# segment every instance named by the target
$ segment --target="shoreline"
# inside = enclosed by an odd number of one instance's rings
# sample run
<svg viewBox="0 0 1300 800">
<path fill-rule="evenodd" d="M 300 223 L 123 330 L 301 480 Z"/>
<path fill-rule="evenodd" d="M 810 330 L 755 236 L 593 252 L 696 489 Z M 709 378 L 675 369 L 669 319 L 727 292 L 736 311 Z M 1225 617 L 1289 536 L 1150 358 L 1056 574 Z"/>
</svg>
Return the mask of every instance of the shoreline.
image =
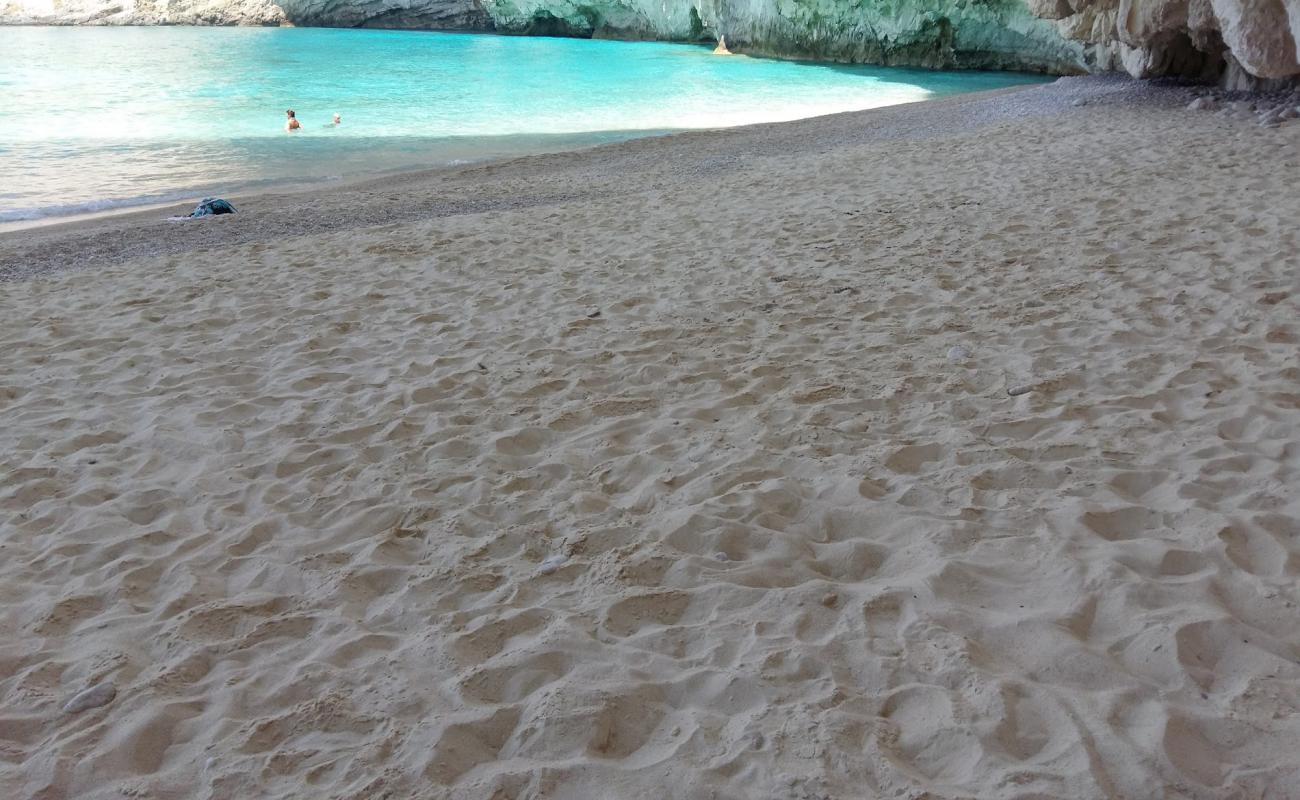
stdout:
<svg viewBox="0 0 1300 800">
<path fill-rule="evenodd" d="M 575 152 L 636 139 L 670 135 L 691 129 L 633 132 L 622 130 L 553 134 L 484 136 L 477 139 L 481 153 L 476 155 L 463 155 L 463 148 L 444 162 L 406 167 L 388 167 L 359 174 L 310 178 L 258 179 L 227 192 L 216 191 L 227 200 L 254 198 L 269 195 L 297 195 L 318 190 L 327 191 L 363 184 L 381 183 L 386 179 L 414 174 L 437 173 L 463 168 L 503 162 L 522 157 Z M 0 235 L 67 223 L 78 223 L 136 213 L 184 209 L 187 213 L 203 197 L 211 194 L 174 191 L 167 194 L 184 196 L 168 200 L 127 198 L 108 208 L 22 219 L 0 221 Z M 441 137 L 430 141 L 446 147 L 449 138 Z M 471 141 L 475 137 L 461 137 Z"/>
<path fill-rule="evenodd" d="M 131 258 L 163 253 L 182 253 L 243 242 L 268 242 L 280 237 L 420 219 L 419 215 L 390 208 L 350 221 L 341 212 L 347 206 L 376 206 L 375 199 L 395 193 L 426 202 L 441 182 L 453 185 L 464 196 L 477 179 L 493 180 L 504 172 L 580 168 L 584 158 L 635 159 L 666 150 L 686 150 L 695 143 L 714 147 L 734 137 L 737 147 L 744 147 L 748 140 L 767 138 L 772 133 L 797 141 L 800 127 L 833 120 L 839 128 L 851 128 L 855 121 L 885 126 L 915 117 L 908 110 L 928 106 L 935 112 L 1057 85 L 1060 80 L 1088 80 L 1095 86 L 1133 83 L 1122 76 L 1090 76 L 1058 79 L 1057 82 L 970 92 L 919 102 L 777 122 L 716 129 L 687 129 L 569 150 L 542 152 L 458 165 L 352 177 L 327 184 L 329 198 L 301 209 L 309 215 L 299 225 L 284 219 L 290 213 L 282 210 L 303 196 L 321 189 L 319 185 L 297 184 L 223 196 L 240 210 L 238 214 L 191 222 L 170 221 L 167 217 L 187 214 L 199 199 L 42 220 L 30 226 L 22 220 L 0 226 L 0 281 L 93 265 L 101 266 Z M 443 204 L 433 210 L 436 215 L 478 213 L 503 205 L 475 203 L 466 198 L 458 205 Z M 150 248 L 140 234 L 140 228 L 157 234 L 160 242 L 159 248 Z M 94 243 L 96 252 L 92 260 L 77 255 L 77 245 Z M 521 202 L 558 203 L 568 196 L 536 197 Z M 274 226 L 266 231 L 250 220 L 259 215 Z M 1056 98 L 1048 102 L 1062 107 L 1070 98 Z"/>
<path fill-rule="evenodd" d="M 593 106 L 583 90 L 544 101 L 551 115 L 533 119 L 519 113 L 533 101 L 522 99 L 503 104 L 500 92 L 473 104 L 468 95 L 421 89 L 419 81 L 393 83 L 394 71 L 374 68 L 360 79 L 393 104 L 390 114 L 362 103 L 355 127 L 308 124 L 292 138 L 277 134 L 283 126 L 269 125 L 265 109 L 237 99 L 226 110 L 225 128 L 214 126 L 204 98 L 216 91 L 193 83 L 171 87 L 179 113 L 140 136 L 121 135 L 118 126 L 143 124 L 128 115 L 115 124 L 108 109 L 88 103 L 84 111 L 94 128 L 70 130 L 57 144 L 30 137 L 41 114 L 63 115 L 70 100 L 19 91 L 5 130 L 12 130 L 10 158 L 0 158 L 0 172 L 12 185 L 0 200 L 0 233 L 47 226 L 55 219 L 86 219 L 123 213 L 131 208 L 156 209 L 204 196 L 243 196 L 292 191 L 295 182 L 321 186 L 376 176 L 588 147 L 597 144 L 691 129 L 712 129 L 796 118 L 945 95 L 950 92 L 1043 80 L 1041 75 L 943 72 L 863 65 L 809 64 L 796 68 L 781 60 L 740 57 L 720 60 L 706 47 L 658 42 L 545 44 L 573 62 L 591 61 L 616 87 L 649 69 L 665 76 L 660 89 L 641 78 Z M 509 65 L 520 38 L 441 36 L 424 47 L 406 31 L 374 31 L 399 35 L 392 43 L 365 41 L 360 48 L 377 54 L 407 47 L 426 61 L 480 48 Z M 213 47 L 209 60 L 270 45 L 224 45 L 197 29 L 161 38 L 157 47 Z M 43 60 L 59 36 L 14 37 L 19 78 Z M 310 74 L 317 50 L 352 40 L 350 31 L 329 31 L 304 43 L 307 52 L 284 69 Z M 331 102 L 331 90 L 290 83 L 309 115 L 322 113 L 309 104 Z M 106 30 L 85 29 L 85 42 L 70 48 L 69 60 L 92 53 Z M 150 51 L 149 36 L 113 45 L 138 54 Z M 763 94 L 778 76 L 793 81 L 784 93 Z M 628 48 L 645 47 L 641 58 L 619 56 Z M 429 108 L 410 102 L 428 91 Z M 134 91 L 153 98 L 148 81 Z M 754 93 L 765 99 L 757 104 L 744 99 Z M 180 123 L 190 112 L 197 115 L 191 123 Z"/>
<path fill-rule="evenodd" d="M 285 179 L 283 183 L 248 187 L 219 194 L 232 202 L 271 196 L 295 195 L 320 189 L 329 190 L 354 188 L 363 184 L 382 184 L 386 179 L 436 175 L 457 170 L 505 163 L 518 159 L 539 156 L 551 156 L 597 150 L 641 139 L 654 139 L 692 133 L 714 133 L 798 122 L 847 114 L 860 114 L 920 103 L 935 103 L 968 96 L 988 96 L 1034 87 L 1042 84 L 1029 83 L 973 92 L 963 92 L 930 100 L 916 100 L 854 111 L 829 113 L 795 120 L 779 120 L 722 127 L 687 128 L 643 131 L 614 130 L 532 135 L 520 134 L 481 137 L 484 141 L 553 139 L 557 140 L 600 139 L 606 140 L 557 145 L 498 155 L 487 155 L 476 158 L 458 158 L 452 163 L 380 170 L 371 173 L 300 180 Z M 204 194 L 197 193 L 173 200 L 145 200 L 138 203 L 128 198 L 109 208 L 31 218 L 0 221 L 0 235 L 56 225 L 89 222 L 140 212 L 191 210 Z"/>
</svg>

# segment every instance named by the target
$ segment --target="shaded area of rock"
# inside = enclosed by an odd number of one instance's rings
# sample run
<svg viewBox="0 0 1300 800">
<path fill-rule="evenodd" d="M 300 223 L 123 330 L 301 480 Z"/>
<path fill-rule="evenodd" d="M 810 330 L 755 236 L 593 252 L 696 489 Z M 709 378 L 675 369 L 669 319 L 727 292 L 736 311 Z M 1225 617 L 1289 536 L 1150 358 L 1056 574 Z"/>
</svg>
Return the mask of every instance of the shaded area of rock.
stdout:
<svg viewBox="0 0 1300 800">
<path fill-rule="evenodd" d="M 1028 0 L 1029 9 L 1042 18 L 1054 20 L 1060 33 L 1088 45 L 1097 69 L 1121 69 L 1136 77 L 1175 76 L 1219 81 L 1224 87 L 1235 89 L 1276 90 L 1300 79 L 1300 58 L 1295 40 L 1300 39 L 1300 3 L 1243 0 L 1057 0 Z"/>
</svg>

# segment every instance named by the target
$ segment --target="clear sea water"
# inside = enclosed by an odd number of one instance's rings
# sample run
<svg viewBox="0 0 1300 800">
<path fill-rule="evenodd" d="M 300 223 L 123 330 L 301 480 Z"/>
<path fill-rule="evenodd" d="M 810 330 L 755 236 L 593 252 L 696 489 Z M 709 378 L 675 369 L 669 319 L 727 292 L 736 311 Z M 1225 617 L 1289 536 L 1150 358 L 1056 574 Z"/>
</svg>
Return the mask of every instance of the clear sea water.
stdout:
<svg viewBox="0 0 1300 800">
<path fill-rule="evenodd" d="M 703 46 L 352 29 L 183 28 L 0 28 L 0 223 L 87 212 L 120 206 L 235 192 L 269 184 L 312 182 L 569 148 L 681 129 L 722 127 L 856 110 L 1041 80 L 1035 76 L 1005 73 L 941 72 L 831 65 L 714 55 Z M 283 129 L 285 108 L 294 108 L 304 128 L 291 136 Z M 342 125 L 328 126 L 333 113 L 342 114 Z"/>
</svg>

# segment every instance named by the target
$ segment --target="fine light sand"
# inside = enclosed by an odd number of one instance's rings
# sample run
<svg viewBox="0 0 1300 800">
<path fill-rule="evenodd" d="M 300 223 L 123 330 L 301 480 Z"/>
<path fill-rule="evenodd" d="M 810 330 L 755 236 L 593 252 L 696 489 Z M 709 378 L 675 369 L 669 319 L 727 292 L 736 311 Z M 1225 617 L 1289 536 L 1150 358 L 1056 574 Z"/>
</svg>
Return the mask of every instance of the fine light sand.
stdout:
<svg viewBox="0 0 1300 800">
<path fill-rule="evenodd" d="M 1110 82 L 1086 82 L 740 131 L 679 136 L 356 188 L 288 210 L 255 198 L 238 217 L 175 226 L 139 217 L 5 236 L 0 257 L 42 276 L 0 284 L 0 793 L 3 798 L 591 798 L 1300 798 L 1300 123 L 1261 129 Z M 68 697 L 108 680 L 118 692 L 106 706 L 64 715 Z M 157 255 L 139 256 L 142 229 Z"/>
</svg>

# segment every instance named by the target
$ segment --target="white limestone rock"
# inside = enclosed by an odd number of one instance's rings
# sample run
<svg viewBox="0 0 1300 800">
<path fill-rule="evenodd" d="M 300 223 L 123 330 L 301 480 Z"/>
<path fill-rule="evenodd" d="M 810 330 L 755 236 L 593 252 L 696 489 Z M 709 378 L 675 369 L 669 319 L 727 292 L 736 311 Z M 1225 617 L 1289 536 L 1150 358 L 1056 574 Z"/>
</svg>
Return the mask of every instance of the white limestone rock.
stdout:
<svg viewBox="0 0 1300 800">
<path fill-rule="evenodd" d="M 0 24 L 81 25 L 212 25 L 233 26 L 321 25 L 325 26 L 491 30 L 491 19 L 477 0 L 277 0 L 94 0 L 0 0 Z"/>
</svg>

